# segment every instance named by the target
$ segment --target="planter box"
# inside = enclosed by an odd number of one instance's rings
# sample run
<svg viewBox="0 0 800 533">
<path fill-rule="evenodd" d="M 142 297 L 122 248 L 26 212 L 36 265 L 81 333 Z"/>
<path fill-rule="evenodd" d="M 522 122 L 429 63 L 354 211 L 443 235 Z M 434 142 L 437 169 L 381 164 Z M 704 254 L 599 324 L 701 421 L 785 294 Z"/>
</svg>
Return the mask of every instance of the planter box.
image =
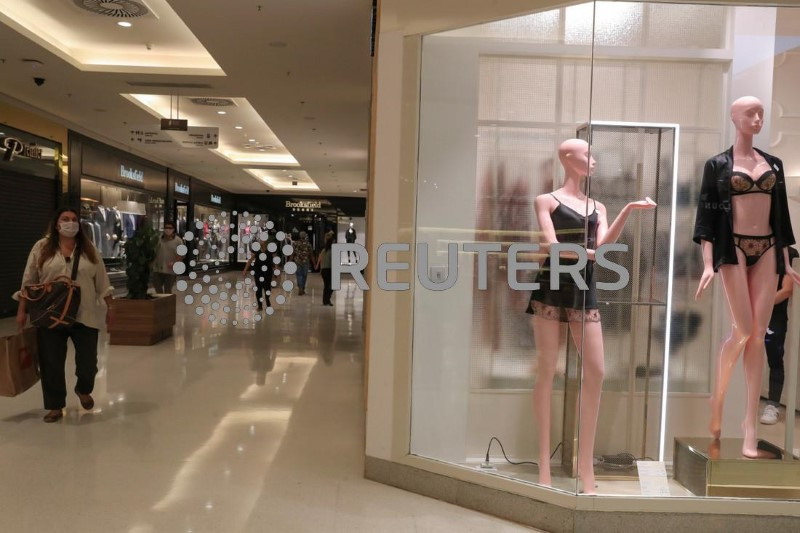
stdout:
<svg viewBox="0 0 800 533">
<path fill-rule="evenodd" d="M 176 296 L 172 294 L 157 294 L 153 299 L 141 300 L 118 299 L 114 301 L 115 313 L 115 321 L 109 331 L 111 345 L 152 345 L 172 335 L 174 325 L 176 321 Z"/>
</svg>

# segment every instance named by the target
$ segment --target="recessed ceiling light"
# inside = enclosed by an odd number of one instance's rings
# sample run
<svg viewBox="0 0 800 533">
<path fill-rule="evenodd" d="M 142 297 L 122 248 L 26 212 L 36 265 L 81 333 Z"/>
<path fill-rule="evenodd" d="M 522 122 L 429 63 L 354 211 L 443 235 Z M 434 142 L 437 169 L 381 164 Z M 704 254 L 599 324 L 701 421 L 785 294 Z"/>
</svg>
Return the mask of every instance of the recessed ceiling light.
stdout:
<svg viewBox="0 0 800 533">
<path fill-rule="evenodd" d="M 257 140 L 255 139 L 249 139 L 249 142 L 254 142 Z"/>
<path fill-rule="evenodd" d="M 225 115 L 226 113 L 226 111 L 217 111 L 217 114 L 221 115 Z"/>
<path fill-rule="evenodd" d="M 132 25 L 132 23 L 127 21 L 121 21 L 117 22 L 118 26 L 126 28 L 130 28 Z"/>
<path fill-rule="evenodd" d="M 241 126 L 235 126 L 235 129 L 240 130 L 244 128 Z"/>
</svg>

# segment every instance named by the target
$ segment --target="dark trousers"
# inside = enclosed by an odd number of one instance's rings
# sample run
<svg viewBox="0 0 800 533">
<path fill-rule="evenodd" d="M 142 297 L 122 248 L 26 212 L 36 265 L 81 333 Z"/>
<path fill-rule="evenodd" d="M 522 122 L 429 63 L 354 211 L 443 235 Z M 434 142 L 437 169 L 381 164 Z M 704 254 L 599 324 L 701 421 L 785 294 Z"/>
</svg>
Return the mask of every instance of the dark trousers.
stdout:
<svg viewBox="0 0 800 533">
<path fill-rule="evenodd" d="M 75 349 L 76 368 L 75 373 L 78 379 L 76 389 L 82 394 L 89 394 L 93 391 L 97 367 L 98 330 L 76 323 L 62 330 L 54 330 L 43 328 L 37 328 L 37 337 L 44 408 L 50 410 L 56 410 L 66 407 L 66 387 L 65 366 L 67 350 L 67 340 L 71 339 Z"/>
<path fill-rule="evenodd" d="M 321 273 L 324 285 L 323 294 L 323 304 L 330 304 L 333 291 L 331 287 L 332 269 L 328 268 L 322 268 Z"/>
<path fill-rule="evenodd" d="M 768 402 L 776 407 L 780 404 L 780 400 L 784 383 L 784 344 L 787 331 L 787 324 L 780 324 L 775 327 L 771 324 L 765 337 L 765 345 L 769 370 L 769 387 Z"/>
<path fill-rule="evenodd" d="M 271 283 L 273 277 L 266 278 L 265 276 L 265 281 L 261 282 L 257 281 L 255 287 L 256 285 L 256 296 L 257 304 L 258 308 L 262 308 L 262 306 L 271 307 L 270 296 L 267 292 L 272 290 Z M 263 303 L 261 302 L 263 297 Z"/>
<path fill-rule="evenodd" d="M 163 294 L 168 294 L 172 293 L 172 289 L 177 276 L 175 274 L 154 272 L 152 274 L 152 279 L 154 287 L 156 293 Z"/>
</svg>

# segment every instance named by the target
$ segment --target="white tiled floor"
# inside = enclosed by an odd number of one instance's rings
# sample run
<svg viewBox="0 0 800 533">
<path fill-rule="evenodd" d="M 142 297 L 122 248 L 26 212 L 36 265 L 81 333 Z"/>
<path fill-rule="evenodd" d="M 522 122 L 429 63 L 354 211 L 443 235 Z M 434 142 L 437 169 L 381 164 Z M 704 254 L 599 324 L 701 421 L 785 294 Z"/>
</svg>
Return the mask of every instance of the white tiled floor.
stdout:
<svg viewBox="0 0 800 533">
<path fill-rule="evenodd" d="M 76 396 L 70 394 L 65 418 L 57 424 L 43 424 L 39 385 L 16 398 L 0 398 L 0 532 L 225 532 L 414 531 L 503 532 L 531 530 L 514 524 L 363 479 L 364 408 L 362 398 L 362 295 L 351 282 L 335 295 L 335 307 L 322 307 L 320 277 L 312 274 L 307 297 L 294 294 L 275 314 L 256 324 L 248 311 L 238 314 L 239 326 L 212 324 L 179 301 L 178 324 L 173 337 L 153 347 L 108 346 L 105 335 L 101 336 L 99 373 L 94 394 L 97 407 L 90 413 L 80 410 Z M 67 363 L 68 391 L 74 386 L 72 354 Z M 0 332 L 13 331 L 13 319 L 0 320 Z"/>
</svg>

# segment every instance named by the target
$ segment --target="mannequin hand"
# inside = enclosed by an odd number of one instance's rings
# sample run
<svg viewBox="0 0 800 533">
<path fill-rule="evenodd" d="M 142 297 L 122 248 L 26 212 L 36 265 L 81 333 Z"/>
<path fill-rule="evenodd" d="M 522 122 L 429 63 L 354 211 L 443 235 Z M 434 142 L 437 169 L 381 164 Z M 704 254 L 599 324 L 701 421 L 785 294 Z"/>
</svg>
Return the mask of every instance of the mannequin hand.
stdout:
<svg viewBox="0 0 800 533">
<path fill-rule="evenodd" d="M 586 250 L 587 256 L 588 261 L 595 261 L 596 250 L 587 248 Z"/>
<path fill-rule="evenodd" d="M 800 285 L 800 274 L 797 273 L 790 265 L 786 265 L 785 270 L 786 268 L 786 274 L 790 276 L 792 280 L 795 284 Z"/>
<path fill-rule="evenodd" d="M 697 291 L 695 295 L 695 300 L 699 299 L 703 291 L 710 285 L 713 280 L 714 276 L 714 272 L 713 268 L 705 268 L 701 277 Z"/>
<path fill-rule="evenodd" d="M 647 197 L 643 200 L 638 201 L 634 202 L 631 202 L 626 205 L 632 209 L 651 209 L 656 207 L 658 205 L 649 197 Z"/>
</svg>

